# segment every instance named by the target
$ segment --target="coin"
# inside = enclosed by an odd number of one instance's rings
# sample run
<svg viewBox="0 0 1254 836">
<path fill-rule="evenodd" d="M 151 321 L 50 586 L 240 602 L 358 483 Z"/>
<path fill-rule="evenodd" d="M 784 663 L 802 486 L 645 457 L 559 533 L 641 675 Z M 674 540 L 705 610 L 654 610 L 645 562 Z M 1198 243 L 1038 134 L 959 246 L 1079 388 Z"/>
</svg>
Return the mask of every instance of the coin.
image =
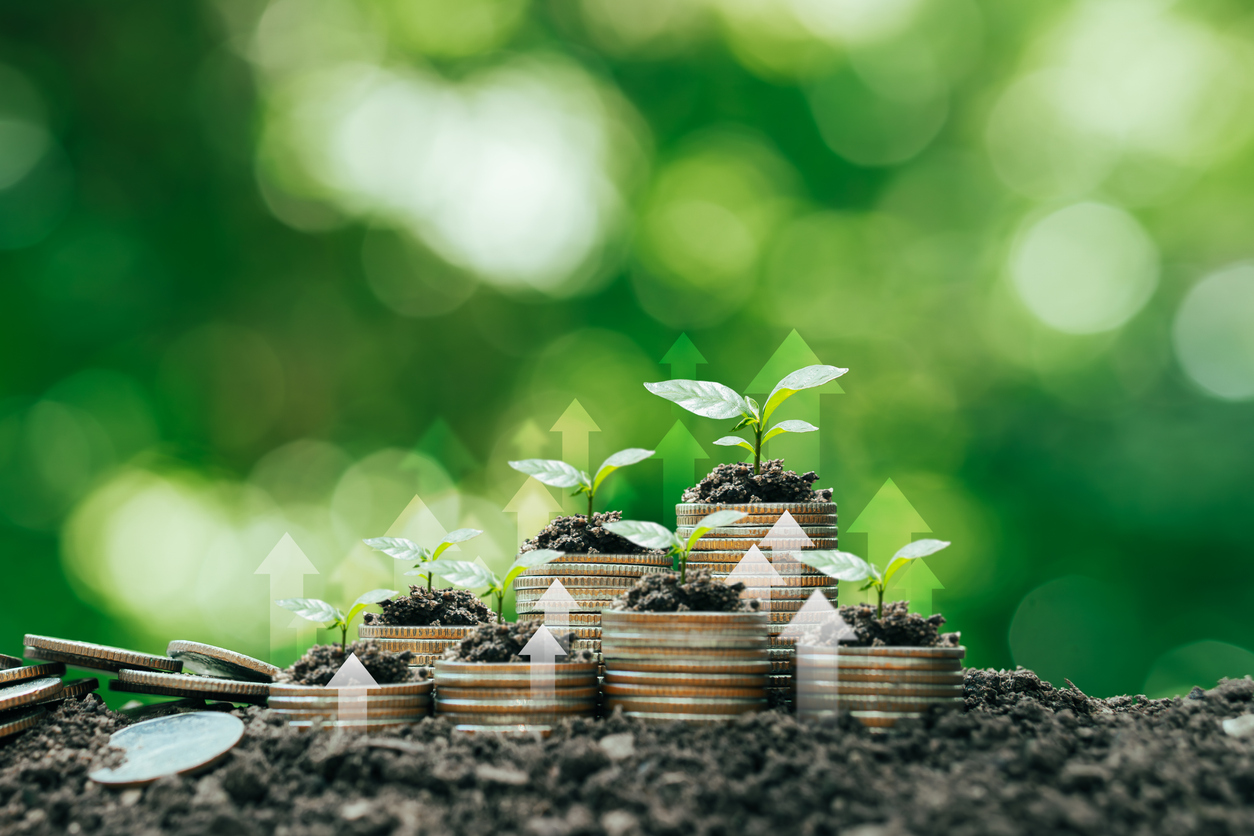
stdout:
<svg viewBox="0 0 1254 836">
<path fill-rule="evenodd" d="M 25 638 L 25 654 L 28 658 L 54 662 L 61 662 L 71 666 L 109 672 L 117 672 L 124 669 L 131 669 L 178 672 L 182 669 L 182 663 L 169 657 L 141 653 L 129 650 L 84 642 L 63 640 L 50 637 L 27 634 Z"/>
<path fill-rule="evenodd" d="M 52 676 L 62 676 L 67 670 L 63 663 L 56 662 L 23 666 L 0 670 L 0 686 L 27 680 Z"/>
<path fill-rule="evenodd" d="M 640 672 L 609 670 L 605 676 L 603 686 L 617 685 L 630 686 L 689 687 L 742 688 L 761 688 L 766 680 L 764 674 L 707 674 Z"/>
<path fill-rule="evenodd" d="M 441 660 L 435 665 L 437 677 L 449 674 L 478 674 L 489 678 L 499 676 L 519 676 L 530 677 L 533 669 L 532 663 L 528 662 L 483 663 L 452 660 Z M 569 663 L 559 662 L 553 665 L 553 674 L 557 679 L 568 678 L 576 679 L 595 675 L 595 663 Z"/>
<path fill-rule="evenodd" d="M 537 736 L 543 738 L 548 737 L 552 731 L 551 726 L 531 723 L 525 723 L 514 725 L 481 725 L 473 723 L 459 723 L 452 729 L 455 733 L 467 735 L 486 734 L 532 738 Z"/>
<path fill-rule="evenodd" d="M 221 647 L 189 641 L 172 641 L 165 650 L 166 655 L 183 663 L 183 667 L 192 672 L 227 679 L 241 679 L 250 682 L 271 682 L 279 673 L 279 668 L 267 662 Z"/>
<path fill-rule="evenodd" d="M 547 619 L 546 623 L 551 627 L 556 626 L 555 622 L 562 619 L 566 620 L 572 629 L 582 626 L 600 630 L 601 616 L 599 612 L 593 613 L 559 613 L 534 611 L 527 613 L 519 612 L 519 620 Z"/>
<path fill-rule="evenodd" d="M 349 729 L 369 733 L 383 732 L 421 721 L 412 719 L 370 720 L 363 722 L 359 720 L 329 720 L 321 718 L 309 720 L 293 720 L 288 723 L 288 728 L 301 731 L 306 731 L 340 729 Z"/>
<path fill-rule="evenodd" d="M 596 706 L 596 700 L 592 698 L 572 699 L 557 697 L 550 699 L 533 699 L 529 697 L 520 699 L 447 699 L 437 696 L 435 702 L 437 715 L 451 712 L 461 714 L 488 715 L 497 714 L 542 713 L 570 715 L 592 712 Z"/>
<path fill-rule="evenodd" d="M 15 711 L 0 718 L 0 739 L 17 735 L 39 724 L 46 715 L 46 709 L 42 707 L 33 707 L 22 711 Z"/>
<path fill-rule="evenodd" d="M 631 711 L 661 713 L 710 715 L 751 713 L 761 710 L 765 705 L 765 699 L 702 698 L 698 697 L 649 697 L 645 698 L 608 696 L 606 702 L 606 709 L 622 708 L 624 712 Z"/>
<path fill-rule="evenodd" d="M 401 708 L 378 708 L 368 703 L 363 706 L 355 707 L 354 712 L 368 723 L 393 720 L 406 720 L 416 722 L 430 714 L 430 704 Z M 338 708 L 332 707 L 305 709 L 269 709 L 270 715 L 292 721 L 312 720 L 318 718 L 333 720 L 340 720 Z"/>
<path fill-rule="evenodd" d="M 516 687 L 468 687 L 451 684 L 441 684 L 437 690 L 438 698 L 451 700 L 466 699 L 529 699 L 533 693 L 530 686 Z M 594 685 L 581 687 L 572 687 L 554 688 L 554 694 L 570 699 L 596 699 L 600 690 Z"/>
<path fill-rule="evenodd" d="M 59 677 L 46 677 L 37 679 L 23 680 L 0 688 L 0 711 L 4 711 L 34 704 L 51 698 L 61 691 L 63 686 Z"/>
<path fill-rule="evenodd" d="M 452 646 L 458 645 L 461 639 L 401 639 L 375 639 L 383 650 L 394 653 L 407 651 L 424 656 L 439 655 Z"/>
<path fill-rule="evenodd" d="M 688 686 L 669 686 L 611 683 L 606 683 L 601 687 L 606 696 L 625 697 L 686 697 L 735 698 L 760 700 L 765 698 L 765 686 L 738 688 L 710 686 L 699 684 Z"/>
<path fill-rule="evenodd" d="M 728 526 L 716 528 L 708 532 L 704 537 L 718 538 L 722 537 L 743 538 L 767 538 L 772 533 L 773 527 L 756 524 L 744 525 L 733 524 Z M 838 537 L 838 526 L 829 524 L 799 525 L 800 531 L 808 537 Z M 696 526 L 692 524 L 679 524 L 676 529 L 676 533 L 680 538 L 685 540 L 696 530 Z"/>
<path fill-rule="evenodd" d="M 834 514 L 836 510 L 836 503 L 819 501 L 817 502 L 795 502 L 773 503 L 759 502 L 718 504 L 708 503 L 677 503 L 676 508 L 677 515 L 706 515 L 722 510 L 733 510 L 755 515 L 781 514 L 787 510 L 791 515 L 802 514 Z"/>
<path fill-rule="evenodd" d="M 612 576 L 576 576 L 562 577 L 541 574 L 532 576 L 520 575 L 514 582 L 514 588 L 519 591 L 526 590 L 533 590 L 546 591 L 554 581 L 559 580 L 568 591 L 587 588 L 600 589 L 614 589 L 621 590 L 634 586 L 638 579 L 634 577 Z"/>
<path fill-rule="evenodd" d="M 145 671 L 124 670 L 119 672 L 117 679 L 109 682 L 110 690 L 122 692 L 152 694 L 179 697 L 210 699 L 233 702 L 264 703 L 269 692 L 269 683 L 251 682 L 187 674 L 154 673 Z"/>
<path fill-rule="evenodd" d="M 38 704 L 43 705 L 62 702 L 68 699 L 79 698 L 98 689 L 99 685 L 98 679 L 91 677 L 64 682 L 62 688 L 53 695 L 42 700 Z"/>
<path fill-rule="evenodd" d="M 669 558 L 665 564 L 650 565 L 617 563 L 550 563 L 523 571 L 519 577 L 530 577 L 538 575 L 560 578 L 565 586 L 568 576 L 630 576 L 634 578 L 649 574 L 661 574 L 671 571 L 671 562 Z"/>
<path fill-rule="evenodd" d="M 889 686 L 885 683 L 856 683 L 807 680 L 798 683 L 799 689 L 805 689 L 808 693 L 863 697 L 882 696 L 939 699 L 962 699 L 965 689 L 961 686 L 906 687 Z"/>
<path fill-rule="evenodd" d="M 699 676 L 711 674 L 733 674 L 738 675 L 765 674 L 771 671 L 773 664 L 766 660 L 741 661 L 737 660 L 698 660 L 681 658 L 648 660 L 607 659 L 606 677 L 624 672 L 645 673 L 672 673 Z"/>
<path fill-rule="evenodd" d="M 624 589 L 593 589 L 582 588 L 572 591 L 568 589 L 568 594 L 574 599 L 577 608 L 582 611 L 606 609 L 614 605 L 618 596 L 623 593 Z M 539 602 L 546 590 L 524 590 L 516 592 L 516 601 L 518 606 L 533 605 Z"/>
<path fill-rule="evenodd" d="M 362 639 L 459 640 L 475 632 L 481 625 L 445 625 L 423 626 L 369 625 L 363 624 L 358 626 L 358 636 Z"/>
<path fill-rule="evenodd" d="M 547 623 L 547 627 L 552 631 L 562 633 L 569 632 L 579 639 L 601 639 L 602 632 L 600 627 L 567 625 L 561 624 L 558 618 L 558 623 L 554 623 L 552 616 Z"/>
<path fill-rule="evenodd" d="M 838 539 L 834 537 L 814 538 L 777 538 L 763 545 L 764 538 L 748 537 L 738 538 L 705 536 L 693 546 L 693 554 L 717 550 L 746 550 L 755 545 L 761 549 L 768 548 L 774 551 L 785 550 L 794 551 L 832 549 L 838 548 Z"/>
<path fill-rule="evenodd" d="M 673 558 L 668 554 L 641 553 L 627 554 L 620 554 L 593 552 L 588 553 L 567 553 L 545 565 L 579 563 L 613 564 L 624 564 L 642 566 L 670 566 Z"/>
<path fill-rule="evenodd" d="M 716 625 L 726 627 L 738 627 L 748 625 L 757 625 L 764 622 L 763 616 L 757 613 L 743 612 L 726 613 L 690 611 L 678 612 L 655 612 L 611 611 L 602 614 L 602 627 L 606 630 L 613 628 L 625 629 L 639 625 L 668 624 L 697 625 Z"/>
<path fill-rule="evenodd" d="M 838 523 L 838 518 L 836 514 L 795 514 L 792 519 L 800 526 L 831 526 L 835 527 Z M 779 521 L 781 514 L 761 515 L 749 514 L 730 527 L 755 527 L 768 529 Z M 677 517 L 677 524 L 691 527 L 695 527 L 703 519 L 703 515 L 684 514 Z"/>
<path fill-rule="evenodd" d="M 646 647 L 624 648 L 616 646 L 606 648 L 603 652 L 608 665 L 620 660 L 675 660 L 730 661 L 756 661 L 768 658 L 763 650 L 694 649 L 681 647 Z"/>
<path fill-rule="evenodd" d="M 942 697 L 916 697 L 873 695 L 854 695 L 840 691 L 837 695 L 838 703 L 843 707 L 850 707 L 862 710 L 897 711 L 923 711 L 932 706 L 952 706 L 962 704 L 961 697 L 950 696 Z"/>
<path fill-rule="evenodd" d="M 325 709 L 338 707 L 340 701 L 338 695 L 331 697 L 270 697 L 266 705 L 272 709 Z M 367 704 L 372 710 L 376 708 L 385 709 L 422 708 L 430 705 L 431 699 L 430 694 L 412 694 L 410 695 L 382 696 L 366 697 Z"/>
<path fill-rule="evenodd" d="M 544 712 L 504 714 L 489 714 L 458 712 L 450 712 L 436 713 L 436 719 L 443 719 L 458 725 L 517 727 L 534 728 L 567 717 L 590 716 L 592 712 L 581 714 L 568 714 L 560 715 L 550 711 Z"/>
<path fill-rule="evenodd" d="M 874 683 L 881 682 L 907 686 L 926 686 L 939 685 L 962 686 L 966 678 L 962 671 L 951 672 L 911 671 L 899 670 L 889 671 L 851 670 L 846 669 L 839 672 L 839 681 L 843 683 Z"/>
<path fill-rule="evenodd" d="M 661 725 L 673 723 L 683 723 L 687 725 L 724 725 L 739 716 L 734 714 L 716 715 L 709 715 L 687 714 L 682 715 L 658 712 L 622 711 L 623 716 L 651 725 Z"/>
<path fill-rule="evenodd" d="M 807 575 L 827 578 L 823 573 L 801 562 L 781 560 L 770 565 L 775 574 L 782 576 Z M 726 575 L 735 570 L 741 560 L 699 561 L 690 559 L 687 564 L 688 570 L 705 569 L 716 575 Z M 765 581 L 771 580 L 774 576 L 765 570 L 760 572 L 753 573 L 739 572 L 736 579 L 745 582 L 747 586 L 753 583 L 746 578 L 761 578 Z M 833 585 L 837 582 L 829 577 L 827 582 Z M 769 585 L 769 583 L 762 582 L 757 585 Z"/>
<path fill-rule="evenodd" d="M 949 672 L 962 670 L 962 659 L 952 659 L 906 658 L 907 657 L 870 659 L 863 657 L 847 657 L 842 654 L 837 656 L 837 664 L 843 674 L 845 670 L 869 672 L 877 671 L 912 670 Z M 818 664 L 830 664 L 830 657 L 825 657 L 815 656 L 811 658 Z"/>
<path fill-rule="evenodd" d="M 920 647 L 890 646 L 868 647 L 847 646 L 841 645 L 840 650 L 840 655 L 848 657 L 855 656 L 896 659 L 902 657 L 915 658 L 960 659 L 965 657 L 965 647 Z"/>
<path fill-rule="evenodd" d="M 112 734 L 108 745 L 127 751 L 125 759 L 117 766 L 94 770 L 87 776 L 94 781 L 113 787 L 133 787 L 150 783 L 163 776 L 189 773 L 215 764 L 231 750 L 243 736 L 244 725 L 236 716 L 221 712 L 195 712 L 147 720 L 122 729 Z"/>
<path fill-rule="evenodd" d="M 373 686 L 364 689 L 366 698 L 381 696 L 402 696 L 420 694 L 430 694 L 433 687 L 433 680 L 427 679 Z M 274 683 L 269 686 L 270 697 L 333 698 L 339 699 L 341 689 L 324 686 L 312 686 Z M 353 688 L 354 693 L 362 690 Z"/>
<path fill-rule="evenodd" d="M 24 664 L 21 658 L 0 654 L 0 669 L 4 669 L 22 666 Z"/>
</svg>

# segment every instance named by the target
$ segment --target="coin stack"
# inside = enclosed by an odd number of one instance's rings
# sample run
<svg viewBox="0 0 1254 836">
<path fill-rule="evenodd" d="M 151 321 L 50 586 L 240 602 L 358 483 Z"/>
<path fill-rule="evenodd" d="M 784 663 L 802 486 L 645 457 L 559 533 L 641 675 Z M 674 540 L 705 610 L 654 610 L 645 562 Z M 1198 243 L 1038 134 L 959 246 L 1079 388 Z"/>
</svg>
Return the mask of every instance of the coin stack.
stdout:
<svg viewBox="0 0 1254 836">
<path fill-rule="evenodd" d="M 770 600 L 763 602 L 763 609 L 769 613 L 772 669 L 767 688 L 774 704 L 787 704 L 792 694 L 793 641 L 780 636 L 796 613 L 816 589 L 820 589 L 835 604 L 837 600 L 837 584 L 832 579 L 815 569 L 788 557 L 779 557 L 778 552 L 817 549 L 834 549 L 838 547 L 838 522 L 836 504 L 832 502 L 809 502 L 805 503 L 758 503 L 724 504 L 683 503 L 676 505 L 679 537 L 687 537 L 703 517 L 718 510 L 737 510 L 749 514 L 734 524 L 714 529 L 697 542 L 688 562 L 688 568 L 708 568 L 716 578 L 726 579 L 753 546 L 758 546 L 780 579 L 763 577 L 756 586 L 752 577 L 738 574 L 736 580 L 744 581 L 749 588 L 770 589 Z M 786 511 L 793 520 L 773 531 Z"/>
<path fill-rule="evenodd" d="M 409 663 L 411 667 L 431 667 L 443 654 L 445 650 L 458 644 L 482 625 L 411 626 L 364 625 L 358 627 L 359 639 L 376 640 L 383 650 L 394 653 L 408 651 L 414 654 Z"/>
<path fill-rule="evenodd" d="M 797 652 L 799 696 L 808 695 L 841 711 L 848 711 L 871 729 L 887 729 L 903 718 L 916 718 L 934 706 L 955 708 L 963 705 L 964 677 L 962 661 L 965 656 L 964 647 L 840 647 L 834 655 L 831 648 L 799 646 Z"/>
<path fill-rule="evenodd" d="M 117 677 L 108 683 L 111 691 L 199 700 L 211 700 L 234 703 L 265 704 L 270 683 L 279 670 L 276 666 L 231 650 L 193 641 L 176 640 L 169 643 L 166 657 L 151 657 L 143 667 L 126 662 L 117 672 Z"/>
<path fill-rule="evenodd" d="M 271 684 L 268 705 L 270 714 L 286 719 L 290 727 L 303 730 L 318 728 L 357 728 L 372 731 L 418 722 L 430 714 L 433 681 L 427 679 L 366 687 L 325 687 L 288 684 Z"/>
<path fill-rule="evenodd" d="M 579 716 L 592 717 L 596 709 L 598 696 L 597 667 L 595 663 L 561 663 L 539 666 L 528 663 L 492 663 L 439 660 L 435 666 L 436 697 L 435 715 L 450 720 L 458 731 L 466 733 L 482 732 L 548 735 L 554 723 L 562 719 Z"/>
<path fill-rule="evenodd" d="M 63 682 L 61 677 L 66 671 L 65 663 L 55 662 L 24 666 L 19 658 L 0 654 L 0 740 L 16 735 L 38 725 L 44 720 L 48 708 L 67 699 L 79 697 L 98 688 L 98 680 L 91 678 Z"/>
<path fill-rule="evenodd" d="M 625 715 L 653 722 L 681 721 L 714 723 L 742 714 L 760 711 L 766 706 L 767 675 L 771 668 L 768 651 L 767 618 L 760 613 L 652 612 L 603 611 L 603 643 L 606 671 L 602 686 L 607 710 L 621 709 Z"/>
</svg>

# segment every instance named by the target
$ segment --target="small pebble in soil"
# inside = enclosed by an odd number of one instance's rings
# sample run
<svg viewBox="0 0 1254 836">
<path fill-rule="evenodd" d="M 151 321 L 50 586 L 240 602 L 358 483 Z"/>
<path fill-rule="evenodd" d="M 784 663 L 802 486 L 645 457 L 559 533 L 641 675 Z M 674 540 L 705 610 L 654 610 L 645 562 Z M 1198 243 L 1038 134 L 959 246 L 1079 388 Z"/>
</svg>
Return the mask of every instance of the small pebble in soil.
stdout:
<svg viewBox="0 0 1254 836">
<path fill-rule="evenodd" d="M 532 660 L 519 654 L 544 623 L 540 618 L 512 623 L 487 624 L 482 626 L 445 652 L 445 658 L 453 661 L 490 663 L 495 662 L 528 662 Z M 594 653 L 585 649 L 559 656 L 554 660 L 559 663 L 585 663 L 597 661 Z M 575 637 L 574 632 L 550 630 L 551 634 L 563 648 L 569 650 Z"/>
<path fill-rule="evenodd" d="M 762 462 L 758 474 L 754 475 L 752 465 L 745 463 L 728 463 L 718 465 L 696 485 L 685 490 L 681 500 L 686 503 L 732 504 L 737 503 L 831 502 L 832 489 L 814 489 L 813 484 L 820 478 L 812 471 L 799 475 L 790 470 L 784 470 L 782 458 Z"/>
<path fill-rule="evenodd" d="M 410 586 L 410 593 L 381 603 L 382 613 L 365 613 L 363 620 L 365 624 L 373 626 L 471 626 L 495 621 L 495 616 L 483 602 L 470 591 L 461 589 L 440 589 L 428 590 L 423 586 Z"/>
<path fill-rule="evenodd" d="M 539 549 L 551 549 L 570 554 L 625 554 L 648 553 L 650 552 L 603 527 L 605 523 L 620 521 L 623 515 L 621 511 L 593 512 L 591 525 L 586 515 L 579 514 L 557 517 L 534 537 L 524 542 L 521 548 L 524 552 Z"/>
<path fill-rule="evenodd" d="M 315 645 L 289 668 L 281 672 L 276 681 L 284 683 L 314 686 L 326 686 L 343 665 L 348 654 L 354 654 L 378 684 L 400 683 L 425 676 L 425 670 L 416 675 L 408 663 L 414 654 L 408 651 L 393 653 L 383 650 L 376 640 L 360 640 L 349 644 L 346 651 L 339 644 Z"/>
<path fill-rule="evenodd" d="M 691 569 L 687 574 L 686 583 L 681 584 L 679 574 L 674 572 L 644 575 L 619 598 L 615 609 L 624 611 L 661 612 L 695 611 L 700 612 L 750 612 L 758 610 L 760 603 L 757 598 L 743 599 L 739 596 L 746 586 L 741 582 L 729 584 L 713 577 L 709 569 Z"/>
</svg>

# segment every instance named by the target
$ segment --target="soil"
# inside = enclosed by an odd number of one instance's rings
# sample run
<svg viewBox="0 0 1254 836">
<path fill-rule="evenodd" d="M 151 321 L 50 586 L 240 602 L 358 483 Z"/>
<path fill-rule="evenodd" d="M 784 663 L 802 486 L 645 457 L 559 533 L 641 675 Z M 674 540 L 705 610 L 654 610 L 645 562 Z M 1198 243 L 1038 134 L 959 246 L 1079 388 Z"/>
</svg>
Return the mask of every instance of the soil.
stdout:
<svg viewBox="0 0 1254 836">
<path fill-rule="evenodd" d="M 410 651 L 394 653 L 383 650 L 376 640 L 359 640 L 349 644 L 346 653 L 339 644 L 315 645 L 290 667 L 280 673 L 276 681 L 280 682 L 314 686 L 326 686 L 342 666 L 348 654 L 355 654 L 378 684 L 387 684 L 408 681 L 413 678 L 413 668 L 408 667 L 413 655 Z"/>
<path fill-rule="evenodd" d="M 680 585 L 678 572 L 643 575 L 619 598 L 618 610 L 645 612 L 666 612 L 689 611 L 712 612 L 743 612 L 756 611 L 760 605 L 759 599 L 740 599 L 740 593 L 746 588 L 743 583 L 726 584 L 723 580 L 714 578 L 708 569 L 695 569 L 687 572 L 686 583 Z"/>
<path fill-rule="evenodd" d="M 876 618 L 876 605 L 864 604 L 841 606 L 838 611 L 844 624 L 833 622 L 819 625 L 815 633 L 800 643 L 829 647 L 838 643 L 843 646 L 869 647 L 888 646 L 923 647 L 959 647 L 961 634 L 957 632 L 940 633 L 939 629 L 947 620 L 941 615 L 924 616 L 909 611 L 909 603 L 903 600 L 883 604 L 883 618 Z M 847 628 L 852 629 L 852 639 Z"/>
<path fill-rule="evenodd" d="M 443 589 L 427 590 L 425 586 L 411 586 L 409 595 L 382 602 L 383 612 L 377 613 L 365 612 L 363 619 L 365 624 L 373 626 L 465 626 L 482 624 L 495 621 L 495 614 L 471 591 L 459 589 Z"/>
<path fill-rule="evenodd" d="M 532 658 L 519 654 L 543 624 L 539 618 L 520 622 L 484 625 L 445 652 L 445 658 L 457 661 L 478 662 L 529 662 Z M 553 660 L 558 663 L 596 661 L 595 655 L 589 650 L 578 650 Z M 570 631 L 550 631 L 552 635 L 564 649 L 569 650 L 576 635 Z"/>
<path fill-rule="evenodd" d="M 783 469 L 783 459 L 762 461 L 759 474 L 754 475 L 752 465 L 744 463 L 728 463 L 718 465 L 696 485 L 685 490 L 681 500 L 686 503 L 701 503 L 724 504 L 757 502 L 768 503 L 801 502 L 831 502 L 832 489 L 812 489 L 819 477 L 812 471 L 799 475 L 792 471 Z"/>
<path fill-rule="evenodd" d="M 7 834 L 307 836 L 365 836 L 437 834 L 532 836 L 706 836 L 800 834 L 807 836 L 987 836 L 1065 834 L 1104 836 L 1247 834 L 1254 832 L 1254 740 L 1227 736 L 1220 721 L 1251 712 L 1254 682 L 1246 678 L 1169 701 L 1127 696 L 1104 701 L 1052 686 L 1021 670 L 967 672 L 967 712 L 935 713 L 875 736 L 847 715 L 830 724 L 802 724 L 789 715 L 771 712 L 739 718 L 726 726 L 649 726 L 622 718 L 565 720 L 547 740 L 454 735 L 446 721 L 433 719 L 377 734 L 293 732 L 258 708 L 236 709 L 246 724 L 245 738 L 221 764 L 201 775 L 165 778 L 143 789 L 108 791 L 86 780 L 88 766 L 103 752 L 106 735 L 126 722 L 90 696 L 55 709 L 46 724 L 0 747 L 0 832 Z"/>
<path fill-rule="evenodd" d="M 622 511 L 593 512 L 591 526 L 586 515 L 578 514 L 559 517 L 555 519 L 535 536 L 522 544 L 521 550 L 525 552 L 537 549 L 551 549 L 570 554 L 622 554 L 653 553 L 604 528 L 604 523 L 622 520 Z"/>
</svg>

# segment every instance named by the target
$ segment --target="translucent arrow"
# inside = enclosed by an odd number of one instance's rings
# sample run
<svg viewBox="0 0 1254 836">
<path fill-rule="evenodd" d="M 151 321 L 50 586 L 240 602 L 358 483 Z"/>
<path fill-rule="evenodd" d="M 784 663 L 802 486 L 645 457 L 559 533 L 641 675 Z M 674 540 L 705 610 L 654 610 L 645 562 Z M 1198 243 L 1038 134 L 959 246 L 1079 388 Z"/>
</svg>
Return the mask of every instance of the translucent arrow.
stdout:
<svg viewBox="0 0 1254 836">
<path fill-rule="evenodd" d="M 785 584 L 784 580 L 755 544 L 747 552 L 728 575 L 727 582 L 732 583 L 741 582 L 747 587 L 741 594 L 741 598 L 755 598 L 760 599 L 763 611 L 770 612 L 771 606 L 771 587 Z"/>
<path fill-rule="evenodd" d="M 348 656 L 343 664 L 328 683 L 327 687 L 337 689 L 337 718 L 343 726 L 366 726 L 368 718 L 368 708 L 367 697 L 369 688 L 377 687 L 378 683 L 365 668 L 354 652 Z"/>
<path fill-rule="evenodd" d="M 544 614 L 543 621 L 546 626 L 568 628 L 570 624 L 570 611 L 577 609 L 576 601 L 559 579 L 554 579 L 543 595 L 533 605 Z"/>
<path fill-rule="evenodd" d="M 319 573 L 290 535 L 286 532 L 253 573 L 270 575 L 270 662 L 275 663 L 291 641 L 287 626 L 291 615 L 272 602 L 279 599 L 304 597 L 304 576 Z"/>
<path fill-rule="evenodd" d="M 759 542 L 760 548 L 771 550 L 771 562 L 777 564 L 797 562 L 791 553 L 802 550 L 813 548 L 813 542 L 788 511 L 784 511 L 776 522 Z"/>
<path fill-rule="evenodd" d="M 798 332 L 793 329 L 747 387 L 747 394 L 768 394 L 780 380 L 798 368 L 823 363 Z M 820 467 L 820 432 L 804 433 L 785 433 L 768 442 L 769 455 L 773 458 L 784 458 L 791 468 L 800 473 Z M 844 394 L 838 383 L 832 383 L 822 392 L 816 389 L 799 392 L 788 400 L 775 419 L 800 419 L 820 427 L 820 402 L 823 394 Z"/>
<path fill-rule="evenodd" d="M 562 461 L 582 471 L 590 471 L 589 436 L 591 432 L 600 432 L 600 429 L 577 399 L 572 401 L 568 407 L 552 427 L 551 432 L 560 432 L 562 439 Z M 582 510 L 586 512 L 586 501 L 568 494 L 565 499 L 567 506 L 575 512 Z"/>
<path fill-rule="evenodd" d="M 402 537 L 421 544 L 433 544 L 441 542 L 448 533 L 419 495 L 415 495 L 385 533 L 386 537 Z M 393 588 L 407 590 L 414 580 L 404 574 L 413 568 L 413 563 L 393 560 Z M 461 550 L 455 545 L 448 550 L 451 558 L 456 559 L 451 553 Z"/>
<path fill-rule="evenodd" d="M 684 489 L 695 482 L 695 460 L 708 459 L 709 455 L 680 419 L 676 421 L 655 448 L 655 455 L 663 461 L 663 517 L 669 526 L 674 527 L 676 522 L 675 503 L 679 502 Z"/>
<path fill-rule="evenodd" d="M 883 569 L 897 549 L 913 540 L 915 535 L 931 533 L 929 525 L 916 510 L 891 477 L 884 484 L 846 531 L 850 533 L 866 533 L 868 540 L 867 556 L 870 562 Z M 933 591 L 945 587 L 921 558 L 901 573 L 894 583 L 895 594 L 910 601 L 912 610 L 926 616 L 933 613 Z M 873 599 L 858 590 L 858 584 L 848 583 L 841 586 L 841 600 L 849 603 Z"/>
<path fill-rule="evenodd" d="M 532 537 L 548 524 L 553 513 L 561 513 L 562 507 L 551 495 L 547 487 L 533 477 L 529 476 L 505 507 L 503 512 L 516 514 L 518 522 L 518 544 Z"/>
<path fill-rule="evenodd" d="M 795 685 L 798 718 L 811 720 L 836 717 L 838 694 L 838 641 L 842 638 L 852 638 L 854 633 L 821 591 L 816 590 L 780 634 L 780 639 L 793 639 L 796 649 Z"/>
<path fill-rule="evenodd" d="M 539 713 L 548 714 L 547 709 L 555 705 L 555 660 L 557 656 L 564 656 L 568 653 L 553 636 L 547 627 L 541 625 L 519 652 L 520 656 L 528 657 L 530 662 L 530 692 L 532 701 L 543 708 Z M 553 722 L 557 711 L 553 710 Z"/>
<path fill-rule="evenodd" d="M 686 333 L 681 333 L 675 342 L 661 359 L 660 363 L 671 367 L 670 379 L 696 379 L 696 365 L 709 363 L 704 357 Z"/>
</svg>

